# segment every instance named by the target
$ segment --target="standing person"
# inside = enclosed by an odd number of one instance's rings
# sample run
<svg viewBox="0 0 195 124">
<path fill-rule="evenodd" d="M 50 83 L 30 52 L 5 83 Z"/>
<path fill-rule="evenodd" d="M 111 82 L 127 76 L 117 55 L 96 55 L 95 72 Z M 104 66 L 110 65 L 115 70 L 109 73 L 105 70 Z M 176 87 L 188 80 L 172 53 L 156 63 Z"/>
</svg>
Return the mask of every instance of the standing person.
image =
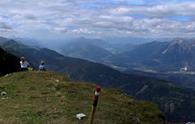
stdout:
<svg viewBox="0 0 195 124">
<path fill-rule="evenodd" d="M 41 61 L 39 67 L 39 71 L 46 71 L 45 64 L 45 62 L 43 61 Z"/>
<path fill-rule="evenodd" d="M 28 62 L 25 58 L 26 57 L 21 57 L 20 63 L 21 71 L 28 71 L 28 67 L 30 66 Z"/>
</svg>

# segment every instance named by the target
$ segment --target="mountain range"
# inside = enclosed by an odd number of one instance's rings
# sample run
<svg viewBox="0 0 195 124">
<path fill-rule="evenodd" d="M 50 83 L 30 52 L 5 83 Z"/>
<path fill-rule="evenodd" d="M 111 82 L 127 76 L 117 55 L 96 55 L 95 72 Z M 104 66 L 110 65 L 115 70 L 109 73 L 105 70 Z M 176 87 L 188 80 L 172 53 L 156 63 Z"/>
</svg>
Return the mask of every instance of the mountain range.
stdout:
<svg viewBox="0 0 195 124">
<path fill-rule="evenodd" d="M 66 56 L 74 57 L 76 58 L 87 59 L 91 61 L 95 61 L 100 63 L 106 61 L 105 59 L 109 57 L 115 55 L 113 54 L 118 54 L 129 50 L 135 46 L 137 45 L 130 42 L 111 42 L 100 39 L 90 39 L 83 37 L 79 37 L 81 38 L 76 38 L 64 43 L 64 44 L 61 45 L 60 50 L 59 49 L 55 49 L 58 51 L 62 54 Z"/>
<path fill-rule="evenodd" d="M 66 56 L 83 59 L 89 60 L 95 62 L 102 63 L 120 70 L 121 69 L 125 70 L 132 69 L 149 72 L 176 72 L 180 71 L 183 67 L 188 67 L 188 71 L 192 71 L 195 69 L 195 65 L 193 64 L 195 61 L 194 55 L 195 51 L 195 40 L 189 39 L 178 38 L 168 41 L 161 41 L 163 40 L 158 41 L 148 42 L 140 44 L 133 44 L 130 42 L 116 42 L 112 43 L 99 39 L 89 39 L 81 37 L 65 43 L 60 46 L 63 46 L 58 49 L 60 53 Z"/>
<path fill-rule="evenodd" d="M 160 107 L 162 111 L 166 113 L 166 117 L 170 120 L 175 121 L 192 121 L 195 117 L 195 105 L 194 107 L 195 92 L 192 90 L 176 86 L 171 82 L 160 80 L 156 78 L 139 75 L 133 74 L 125 74 L 104 65 L 84 60 L 80 59 L 70 58 L 72 57 L 66 57 L 52 50 L 44 48 L 33 48 L 29 46 L 19 43 L 13 40 L 9 40 L 1 44 L 1 47 L 7 51 L 19 57 L 24 55 L 30 63 L 36 68 L 41 60 L 45 60 L 47 64 L 47 69 L 65 74 L 69 76 L 73 80 L 91 82 L 96 83 L 105 87 L 109 87 L 116 88 L 123 91 L 128 94 L 133 96 L 138 99 L 144 100 L 148 100 L 156 103 Z"/>
<path fill-rule="evenodd" d="M 170 40 L 171 39 L 165 39 L 164 43 L 163 40 L 150 42 L 139 44 L 134 45 L 129 42 L 121 43 L 117 42 L 113 43 L 108 42 L 108 43 L 102 40 L 94 39 L 78 38 L 70 42 L 63 47 L 61 53 L 66 56 L 69 56 L 88 60 L 104 64 L 118 70 L 125 72 L 129 72 L 129 71 L 133 74 L 131 70 L 134 70 L 134 74 L 137 71 L 141 72 L 142 71 L 148 74 L 141 73 L 144 75 L 150 76 L 173 82 L 174 84 L 190 88 L 195 88 L 194 79 L 195 73 L 193 72 L 194 68 L 194 43 L 195 43 L 193 39 L 188 39 L 178 38 Z M 187 72 L 182 70 L 187 69 Z M 148 73 L 153 72 L 150 74 Z"/>
<path fill-rule="evenodd" d="M 112 53 L 108 50 L 107 49 L 109 45 L 104 41 L 96 39 L 90 40 L 83 38 L 79 38 L 67 43 L 65 43 L 61 49 L 61 51 L 60 53 L 64 54 L 63 55 L 71 57 L 84 59 L 92 61 L 101 61 L 108 57 L 112 55 Z"/>
<path fill-rule="evenodd" d="M 189 71 L 191 71 L 195 70 L 195 64 L 194 66 L 195 60 L 195 56 L 194 58 L 195 50 L 195 40 L 190 40 L 178 38 L 173 40 L 169 42 L 160 42 L 156 41 L 140 45 L 136 47 L 132 50 L 116 55 L 115 55 L 110 58 L 109 59 L 110 63 L 112 63 L 115 65 L 119 66 L 123 66 L 127 68 L 135 69 L 145 71 L 152 70 L 150 71 L 156 72 L 154 71 L 161 72 L 167 72 L 180 71 L 180 69 L 186 66 L 188 67 Z"/>
</svg>

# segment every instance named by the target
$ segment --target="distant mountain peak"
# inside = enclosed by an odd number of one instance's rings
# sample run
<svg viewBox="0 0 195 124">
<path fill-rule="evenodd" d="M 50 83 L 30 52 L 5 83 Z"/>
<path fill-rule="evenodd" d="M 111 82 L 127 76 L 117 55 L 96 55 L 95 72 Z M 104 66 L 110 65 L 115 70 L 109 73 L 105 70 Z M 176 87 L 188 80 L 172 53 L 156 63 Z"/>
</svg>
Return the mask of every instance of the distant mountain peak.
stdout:
<svg viewBox="0 0 195 124">
<path fill-rule="evenodd" d="M 172 45 L 178 44 L 182 44 L 187 40 L 180 38 L 176 38 L 178 39 L 173 40 L 172 44 L 171 42 Z"/>
<path fill-rule="evenodd" d="M 185 45 L 186 46 L 191 45 L 195 45 L 195 39 L 187 39 L 181 38 L 177 38 L 173 40 L 172 40 L 171 44 L 173 45 L 177 45 L 175 44 L 180 45 Z"/>
<path fill-rule="evenodd" d="M 188 40 L 180 38 L 176 38 L 178 39 L 175 39 L 171 42 L 170 43 L 166 49 L 161 53 L 164 54 L 165 54 L 171 51 L 174 51 L 178 53 L 178 52 L 181 53 L 179 52 L 186 53 L 192 53 L 194 48 L 195 48 L 195 40 Z"/>
</svg>

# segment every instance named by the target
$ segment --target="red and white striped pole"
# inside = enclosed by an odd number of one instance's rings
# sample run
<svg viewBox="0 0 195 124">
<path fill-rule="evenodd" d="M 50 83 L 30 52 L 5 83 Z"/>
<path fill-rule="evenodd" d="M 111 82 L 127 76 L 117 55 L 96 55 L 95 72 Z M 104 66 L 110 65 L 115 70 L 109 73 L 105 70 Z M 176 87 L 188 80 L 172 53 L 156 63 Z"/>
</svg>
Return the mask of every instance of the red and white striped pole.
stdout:
<svg viewBox="0 0 195 124">
<path fill-rule="evenodd" d="M 96 86 L 96 88 L 94 96 L 92 110 L 90 119 L 89 124 L 93 124 L 94 119 L 96 110 L 97 107 L 100 94 L 101 88 L 100 86 Z"/>
</svg>

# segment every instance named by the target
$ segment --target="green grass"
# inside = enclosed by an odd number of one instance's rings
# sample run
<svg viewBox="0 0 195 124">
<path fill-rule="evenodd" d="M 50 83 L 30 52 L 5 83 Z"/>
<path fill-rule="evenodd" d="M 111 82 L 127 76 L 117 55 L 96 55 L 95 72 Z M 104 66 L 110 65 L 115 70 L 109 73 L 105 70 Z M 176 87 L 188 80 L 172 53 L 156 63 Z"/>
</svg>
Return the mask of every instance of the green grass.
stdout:
<svg viewBox="0 0 195 124">
<path fill-rule="evenodd" d="M 75 116 L 78 113 L 82 112 L 86 114 L 87 118 L 82 122 L 87 124 L 91 109 L 92 105 L 92 99 L 94 92 L 95 85 L 88 84 L 83 82 L 73 82 L 68 79 L 62 75 L 49 72 L 23 72 L 19 73 L 15 73 L 5 77 L 0 78 L 0 92 L 4 91 L 8 93 L 7 96 L 0 96 L 0 123 L 9 124 L 73 124 L 77 124 L 79 123 Z M 94 124 L 161 124 L 163 120 L 159 117 L 163 115 L 159 110 L 154 104 L 147 102 L 140 101 L 136 101 L 132 98 L 123 94 L 122 92 L 112 89 L 103 89 L 101 93 L 100 99 L 96 114 Z"/>
</svg>

